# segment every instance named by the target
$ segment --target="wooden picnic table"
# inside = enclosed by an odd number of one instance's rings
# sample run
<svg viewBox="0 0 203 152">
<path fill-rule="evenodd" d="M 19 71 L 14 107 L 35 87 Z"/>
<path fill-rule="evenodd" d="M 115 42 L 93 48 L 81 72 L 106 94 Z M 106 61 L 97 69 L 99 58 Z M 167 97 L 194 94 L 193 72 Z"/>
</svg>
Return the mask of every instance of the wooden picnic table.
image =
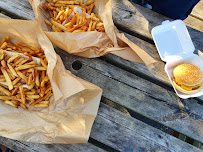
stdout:
<svg viewBox="0 0 203 152">
<path fill-rule="evenodd" d="M 89 59 L 71 55 L 58 48 L 55 48 L 56 52 L 60 55 L 64 63 L 65 67 L 77 76 L 99 86 L 103 89 L 103 94 L 98 114 L 94 123 L 88 143 L 67 145 L 57 144 L 40 144 L 18 141 L 0 137 L 0 143 L 15 151 L 42 152 L 68 151 L 73 152 L 87 151 L 92 152 L 118 151 L 135 152 L 156 151 L 154 152 L 166 151 L 195 152 L 201 151 L 201 143 L 203 143 L 203 97 L 188 99 L 184 100 L 179 98 L 174 92 L 168 78 L 163 75 L 161 78 L 154 77 L 143 64 L 128 61 L 111 54 L 108 54 L 99 58 Z M 128 0 L 112 0 L 113 18 L 115 24 L 121 32 L 123 32 L 128 38 L 147 52 L 155 59 L 161 61 L 154 44 L 150 33 L 152 28 L 157 25 L 162 23 L 162 21 L 171 19 L 138 5 L 130 3 Z M 19 19 L 34 20 L 34 14 L 27 0 L 1 0 L 0 5 L 1 17 L 5 17 Z M 192 14 L 189 19 L 185 21 L 197 52 L 197 50 L 203 51 L 202 15 L 197 12 Z"/>
</svg>

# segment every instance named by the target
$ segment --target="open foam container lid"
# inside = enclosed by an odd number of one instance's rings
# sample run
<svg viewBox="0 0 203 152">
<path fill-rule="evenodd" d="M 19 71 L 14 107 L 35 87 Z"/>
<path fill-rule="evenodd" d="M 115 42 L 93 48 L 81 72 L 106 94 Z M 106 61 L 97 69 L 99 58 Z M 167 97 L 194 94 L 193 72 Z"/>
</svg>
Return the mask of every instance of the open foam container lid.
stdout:
<svg viewBox="0 0 203 152">
<path fill-rule="evenodd" d="M 160 56 L 163 61 L 167 61 L 171 59 L 174 59 L 175 56 L 181 56 L 192 53 L 194 52 L 195 48 L 189 34 L 187 29 L 186 26 L 182 20 L 176 20 L 171 22 L 167 20 L 167 21 L 162 22 L 162 25 L 157 26 L 152 29 L 152 36 L 154 40 L 156 46 L 158 50 L 158 52 Z"/>
</svg>

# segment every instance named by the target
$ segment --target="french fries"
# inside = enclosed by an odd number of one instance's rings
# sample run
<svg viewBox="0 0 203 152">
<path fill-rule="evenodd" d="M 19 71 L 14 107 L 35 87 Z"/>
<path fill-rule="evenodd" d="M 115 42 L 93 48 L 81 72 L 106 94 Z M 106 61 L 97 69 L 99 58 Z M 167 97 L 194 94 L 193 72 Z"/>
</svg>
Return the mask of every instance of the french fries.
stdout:
<svg viewBox="0 0 203 152">
<path fill-rule="evenodd" d="M 52 28 L 52 31 L 57 32 L 68 32 L 77 33 L 81 32 L 92 31 L 105 32 L 104 24 L 102 22 L 92 11 L 93 11 L 94 5 L 95 0 L 88 0 L 88 1 L 84 3 L 83 0 L 46 0 L 48 4 L 43 4 L 42 6 L 44 10 L 48 11 L 50 15 L 50 20 L 45 19 L 45 23 Z M 87 24 L 85 23 L 90 23 L 91 24 Z"/>
<path fill-rule="evenodd" d="M 13 44 L 9 42 L 10 38 L 7 37 L 2 39 L 0 43 L 0 48 L 3 48 L 4 50 L 0 49 L 0 62 L 1 60 L 0 69 L 0 100 L 4 100 L 5 104 L 12 106 L 16 108 L 20 107 L 27 111 L 28 109 L 26 105 L 30 103 L 29 107 L 49 107 L 49 98 L 53 95 L 50 81 L 46 71 L 48 67 L 48 62 L 43 52 L 38 48 L 34 46 L 30 46 L 20 42 Z M 63 1 L 57 4 L 64 4 Z M 59 16 L 58 18 L 60 18 L 60 14 Z M 76 4 L 78 3 L 73 3 Z"/>
<path fill-rule="evenodd" d="M 1 67 L 1 70 L 5 78 L 9 88 L 9 90 L 12 90 L 13 88 L 13 86 L 10 78 L 5 68 L 7 67 Z"/>
</svg>

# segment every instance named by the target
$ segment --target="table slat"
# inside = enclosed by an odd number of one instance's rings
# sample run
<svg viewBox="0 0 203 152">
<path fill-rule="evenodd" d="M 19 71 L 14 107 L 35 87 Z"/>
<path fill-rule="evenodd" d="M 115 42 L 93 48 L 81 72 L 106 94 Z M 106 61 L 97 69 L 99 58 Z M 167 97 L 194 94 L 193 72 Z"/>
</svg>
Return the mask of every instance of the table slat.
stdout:
<svg viewBox="0 0 203 152">
<path fill-rule="evenodd" d="M 124 147 L 125 148 L 132 151 L 167 151 L 176 152 L 181 151 L 179 152 L 185 151 L 183 152 L 196 151 L 202 151 L 182 141 L 163 132 L 135 119 L 124 114 L 119 112 L 116 110 L 106 105 L 101 103 L 100 106 L 98 115 L 93 127 L 91 134 L 91 137 L 96 139 L 103 143 L 104 143 L 114 148 L 124 151 Z M 101 138 L 101 134 L 106 135 Z"/>
<path fill-rule="evenodd" d="M 202 24 L 203 21 L 198 19 L 193 16 L 191 16 L 191 15 L 187 17 L 184 21 L 186 24 L 187 25 L 192 28 L 197 29 L 201 32 L 203 32 L 203 22 Z"/>
<path fill-rule="evenodd" d="M 203 125 L 202 121 L 203 107 L 195 102 L 188 100 L 184 100 L 181 102 L 179 98 L 175 94 L 160 87 L 150 82 L 109 64 L 101 60 L 95 59 L 88 59 L 70 55 L 63 51 L 56 51 L 61 57 L 67 69 L 71 69 L 72 62 L 78 60 L 82 62 L 82 68 L 78 71 L 71 70 L 74 74 L 86 80 L 99 86 L 103 89 L 103 96 L 125 107 L 130 109 L 167 126 L 190 137 L 199 141 L 203 142 Z"/>
<path fill-rule="evenodd" d="M 200 0 L 196 6 L 194 7 L 192 13 L 191 11 L 191 15 L 195 17 L 201 19 L 199 20 L 203 21 L 203 1 L 201 0 Z"/>
<path fill-rule="evenodd" d="M 78 152 L 82 151 L 89 152 L 96 152 L 94 151 L 101 152 L 106 152 L 106 151 L 93 145 L 89 143 L 81 144 L 70 144 L 72 145 L 64 144 L 41 144 L 26 142 L 19 141 L 6 138 L 2 137 L 0 137 L 0 143 L 4 145 L 10 149 L 14 151 L 21 152 Z"/>
<path fill-rule="evenodd" d="M 9 17 L 1 13 L 0 14 L 0 18 L 9 18 Z"/>
<path fill-rule="evenodd" d="M 9 13 L 14 16 L 18 17 L 19 18 L 25 19 L 34 20 L 34 14 L 30 5 L 28 1 L 29 0 L 10 0 L 12 1 L 6 0 L 1 0 L 0 3 L 0 10 L 2 10 Z"/>
<path fill-rule="evenodd" d="M 118 151 L 132 150 L 135 151 L 160 151 L 173 152 L 182 151 L 187 152 L 194 151 L 199 152 L 200 150 L 176 138 L 171 136 L 140 121 L 126 115 L 102 103 L 101 103 L 99 108 L 98 115 L 94 123 L 90 137 L 108 146 L 113 148 Z M 22 142 L 4 138 L 0 136 L 0 143 L 3 144 L 13 150 L 21 152 L 25 151 L 32 152 L 56 152 L 54 151 L 60 152 L 64 151 L 71 152 L 85 151 L 89 152 L 93 152 L 97 151 L 99 152 L 103 152 L 105 151 L 89 143 L 83 144 L 75 144 L 71 145 L 59 144 L 39 144 L 26 142 Z"/>
</svg>

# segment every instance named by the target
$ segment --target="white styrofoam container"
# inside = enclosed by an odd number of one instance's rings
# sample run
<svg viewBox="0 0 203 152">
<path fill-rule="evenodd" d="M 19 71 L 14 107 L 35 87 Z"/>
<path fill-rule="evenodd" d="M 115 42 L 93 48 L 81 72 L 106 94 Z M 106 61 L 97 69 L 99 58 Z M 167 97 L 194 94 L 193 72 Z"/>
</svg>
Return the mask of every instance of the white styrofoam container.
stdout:
<svg viewBox="0 0 203 152">
<path fill-rule="evenodd" d="M 165 69 L 166 72 L 172 84 L 174 89 L 178 96 L 184 99 L 192 97 L 197 97 L 203 95 L 203 88 L 198 92 L 194 94 L 189 95 L 181 92 L 177 90 L 176 89 L 173 84 L 171 78 L 173 74 L 173 69 L 178 65 L 184 63 L 189 63 L 193 64 L 197 66 L 203 71 L 203 60 L 197 55 L 193 54 L 195 48 L 189 34 L 187 29 L 183 21 L 181 20 L 176 20 L 171 22 L 167 20 L 162 23 L 162 25 L 157 26 L 152 29 L 152 36 L 159 54 L 162 60 L 166 62 Z"/>
</svg>

